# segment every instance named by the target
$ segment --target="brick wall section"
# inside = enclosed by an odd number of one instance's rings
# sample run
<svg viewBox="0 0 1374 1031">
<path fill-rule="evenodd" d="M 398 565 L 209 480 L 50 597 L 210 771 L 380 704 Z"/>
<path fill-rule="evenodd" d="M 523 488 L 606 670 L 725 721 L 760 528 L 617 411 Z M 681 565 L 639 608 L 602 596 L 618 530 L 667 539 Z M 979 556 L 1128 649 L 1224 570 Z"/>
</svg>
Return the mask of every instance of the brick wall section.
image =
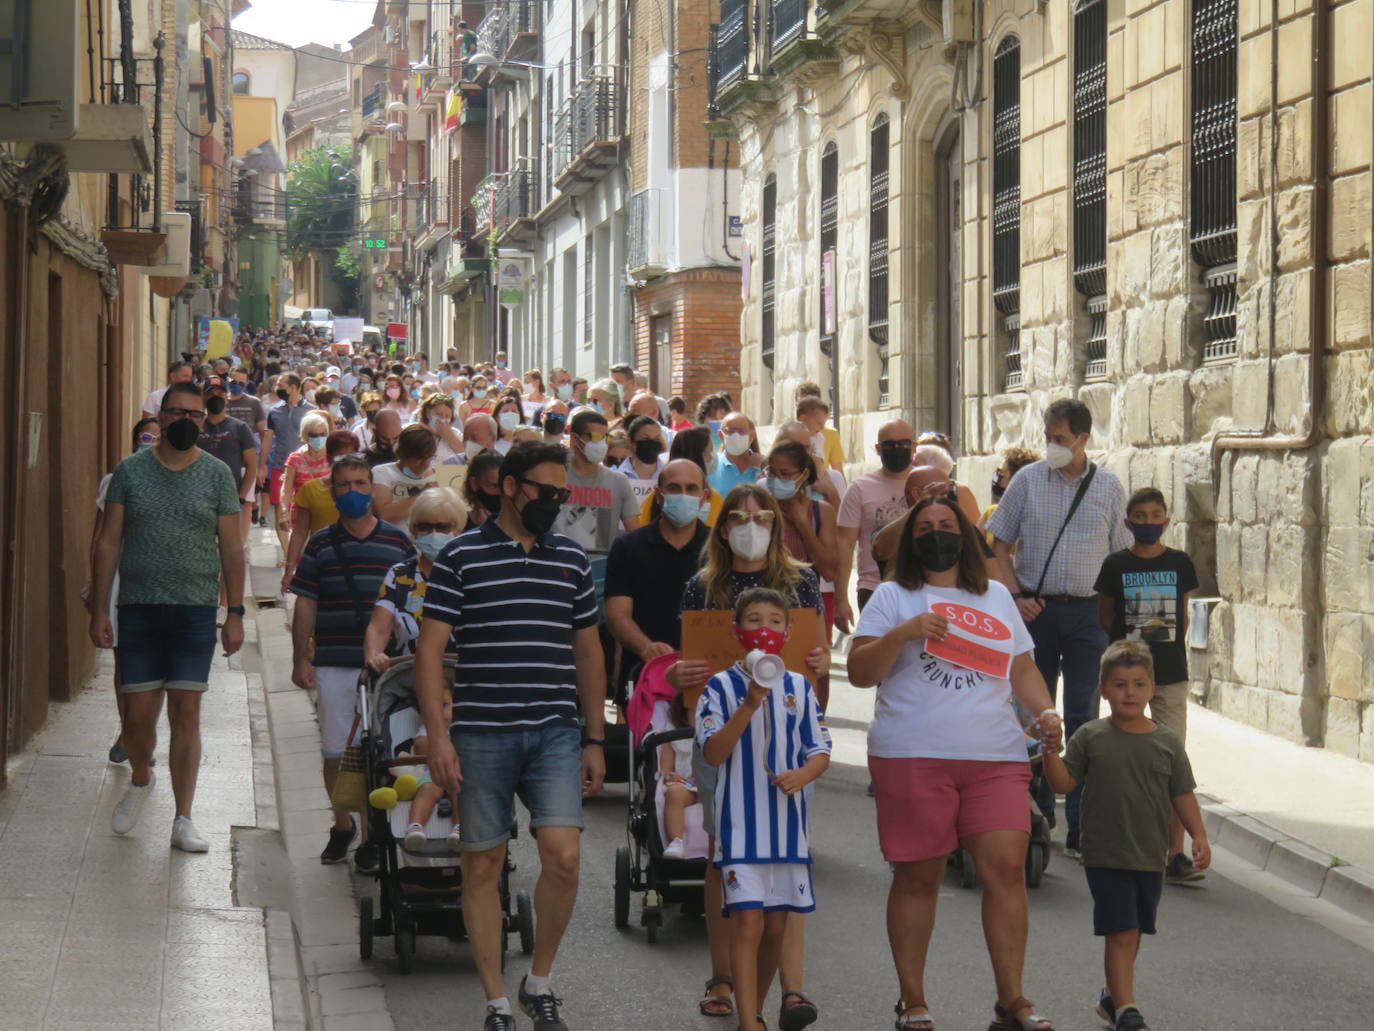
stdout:
<svg viewBox="0 0 1374 1031">
<path fill-rule="evenodd" d="M 739 361 L 739 332 L 741 303 L 737 271 L 725 269 L 697 269 L 663 277 L 635 293 L 636 367 L 648 373 L 652 364 L 652 327 L 654 316 L 672 316 L 673 354 L 670 392 L 686 398 L 690 418 L 698 400 L 710 393 L 725 391 L 738 401 L 740 394 Z"/>
</svg>

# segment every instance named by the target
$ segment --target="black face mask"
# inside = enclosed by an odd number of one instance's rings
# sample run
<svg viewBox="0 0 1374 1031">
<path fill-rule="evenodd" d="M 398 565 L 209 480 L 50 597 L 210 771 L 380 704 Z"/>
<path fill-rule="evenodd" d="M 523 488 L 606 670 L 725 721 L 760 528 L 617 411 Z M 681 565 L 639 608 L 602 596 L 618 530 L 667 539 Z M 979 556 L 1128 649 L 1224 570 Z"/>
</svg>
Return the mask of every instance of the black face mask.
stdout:
<svg viewBox="0 0 1374 1031">
<path fill-rule="evenodd" d="M 371 449 L 374 454 L 386 462 L 391 462 L 395 460 L 394 451 L 394 445 L 381 442 L 382 441 L 375 441 Z"/>
<path fill-rule="evenodd" d="M 994 500 L 1000 500 L 1004 494 L 1006 489 L 1000 482 L 1000 477 L 994 477 L 991 486 L 991 495 Z"/>
<path fill-rule="evenodd" d="M 525 530 L 537 538 L 548 532 L 552 527 L 561 510 L 562 506 L 558 501 L 545 501 L 536 499 L 527 501 L 521 511 L 521 520 Z"/>
<path fill-rule="evenodd" d="M 490 515 L 495 516 L 499 515 L 502 507 L 502 494 L 497 492 L 476 491 L 479 502 Z"/>
<path fill-rule="evenodd" d="M 880 458 L 884 468 L 891 472 L 899 472 L 909 468 L 913 451 L 909 445 L 896 445 L 880 444 Z"/>
<path fill-rule="evenodd" d="M 285 389 L 277 389 L 275 392 L 277 397 L 284 402 L 289 401 L 289 392 Z"/>
<path fill-rule="evenodd" d="M 554 436 L 561 435 L 566 427 L 567 417 L 563 415 L 549 415 L 544 417 L 543 422 L 543 428 L 546 435 Z"/>
<path fill-rule="evenodd" d="M 650 464 L 655 463 L 663 450 L 663 444 L 660 440 L 653 438 L 647 438 L 635 442 L 634 447 L 635 456 L 641 463 Z"/>
<path fill-rule="evenodd" d="M 212 415 L 217 415 L 221 414 L 226 410 L 227 400 L 223 397 L 211 395 L 205 399 L 205 406 L 208 413 Z"/>
<path fill-rule="evenodd" d="M 955 566 L 960 560 L 963 544 L 962 534 L 947 531 L 933 530 L 915 538 L 913 543 L 917 557 L 925 568 L 934 572 L 943 572 Z"/>
<path fill-rule="evenodd" d="M 179 418 L 162 430 L 162 438 L 178 451 L 187 451 L 194 447 L 201 431 L 195 421 L 189 418 Z"/>
</svg>

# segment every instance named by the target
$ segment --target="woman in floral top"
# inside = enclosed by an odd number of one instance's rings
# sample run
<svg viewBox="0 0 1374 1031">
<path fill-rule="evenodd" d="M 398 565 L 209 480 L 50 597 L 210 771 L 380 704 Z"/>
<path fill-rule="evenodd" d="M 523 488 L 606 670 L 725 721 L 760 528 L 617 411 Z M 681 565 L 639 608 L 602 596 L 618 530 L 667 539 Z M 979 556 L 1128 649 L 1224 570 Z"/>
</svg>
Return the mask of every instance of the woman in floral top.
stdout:
<svg viewBox="0 0 1374 1031">
<path fill-rule="evenodd" d="M 327 476 L 330 471 L 330 462 L 327 455 L 325 444 L 332 427 L 327 413 L 317 411 L 306 414 L 301 422 L 300 429 L 301 446 L 287 457 L 282 480 L 280 512 L 291 513 L 296 493 L 305 482 Z"/>
</svg>

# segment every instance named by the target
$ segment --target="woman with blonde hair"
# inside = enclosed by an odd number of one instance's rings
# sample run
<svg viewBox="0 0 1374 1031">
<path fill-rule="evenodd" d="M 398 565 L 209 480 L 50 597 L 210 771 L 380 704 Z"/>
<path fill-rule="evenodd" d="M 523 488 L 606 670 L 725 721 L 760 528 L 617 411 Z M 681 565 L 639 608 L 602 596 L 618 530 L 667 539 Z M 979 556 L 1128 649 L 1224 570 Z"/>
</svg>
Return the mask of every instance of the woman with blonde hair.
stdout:
<svg viewBox="0 0 1374 1031">
<path fill-rule="evenodd" d="M 619 386 L 614 379 L 608 378 L 596 380 L 587 390 L 587 405 L 600 413 L 607 421 L 610 431 L 622 427 L 625 411 Z"/>
<path fill-rule="evenodd" d="M 334 429 L 331 417 L 327 412 L 317 410 L 307 413 L 301 420 L 299 434 L 302 443 L 299 448 L 287 456 L 281 481 L 280 512 L 287 514 L 288 530 L 296 493 L 305 482 L 327 476 L 330 471 L 330 463 L 325 446 L 328 436 Z"/>
<path fill-rule="evenodd" d="M 829 672 L 830 656 L 817 575 L 790 554 L 783 541 L 783 516 L 773 496 L 759 484 L 744 482 L 729 492 L 703 549 L 701 570 L 684 586 L 681 610 L 732 609 L 740 592 L 753 587 L 768 587 L 781 593 L 791 608 L 813 609 L 817 613 L 815 643 L 806 656 L 807 675 L 814 682 Z M 698 1007 L 705 1016 L 730 1016 L 734 1007 L 732 995 L 718 990 L 732 988 L 729 958 L 729 933 L 723 916 L 721 872 L 714 864 L 708 864 L 705 883 L 707 924 L 712 974 Z M 817 1008 L 803 991 L 805 926 L 803 914 L 789 914 L 779 966 L 782 994 L 779 1026 L 805 1026 L 816 1020 Z M 705 762 L 698 744 L 693 750 L 693 767 L 703 812 L 703 825 L 711 837 L 710 850 L 713 854 L 715 830 L 714 793 L 718 769 Z M 698 691 L 716 671 L 705 661 L 680 660 L 667 670 L 667 680 L 681 691 Z"/>
</svg>

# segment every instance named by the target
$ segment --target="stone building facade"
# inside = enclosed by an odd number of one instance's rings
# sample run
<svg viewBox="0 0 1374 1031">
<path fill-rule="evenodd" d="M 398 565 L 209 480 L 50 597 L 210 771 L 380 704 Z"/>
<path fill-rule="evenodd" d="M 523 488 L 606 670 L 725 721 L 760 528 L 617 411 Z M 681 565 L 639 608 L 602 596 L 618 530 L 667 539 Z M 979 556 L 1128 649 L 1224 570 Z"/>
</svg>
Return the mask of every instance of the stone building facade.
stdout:
<svg viewBox="0 0 1374 1031">
<path fill-rule="evenodd" d="M 1374 350 L 1371 346 L 1371 141 L 1374 137 L 1374 0 L 833 0 L 724 0 L 712 43 L 712 118 L 729 119 L 740 141 L 747 294 L 740 325 L 744 407 L 772 419 L 785 417 L 796 382 L 816 378 L 832 390 L 839 426 L 854 472 L 869 464 L 876 426 L 897 415 L 953 436 L 962 479 L 985 498 L 1002 447 L 1040 443 L 1040 413 L 1056 397 L 1080 396 L 1094 411 L 1093 454 L 1131 488 L 1155 484 L 1170 498 L 1174 521 L 1165 541 L 1192 553 L 1211 602 L 1207 646 L 1189 651 L 1195 694 L 1212 709 L 1284 736 L 1374 760 Z"/>
</svg>

